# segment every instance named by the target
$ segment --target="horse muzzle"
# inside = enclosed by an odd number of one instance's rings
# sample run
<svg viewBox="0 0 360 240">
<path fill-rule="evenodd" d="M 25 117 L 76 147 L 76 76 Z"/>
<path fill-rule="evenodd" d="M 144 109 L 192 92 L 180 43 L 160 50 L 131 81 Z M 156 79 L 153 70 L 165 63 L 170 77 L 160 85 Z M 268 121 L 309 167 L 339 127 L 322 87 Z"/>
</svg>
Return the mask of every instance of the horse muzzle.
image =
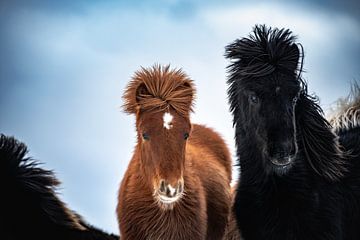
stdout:
<svg viewBox="0 0 360 240">
<path fill-rule="evenodd" d="M 170 204 L 170 205 L 176 202 L 181 198 L 184 193 L 184 183 L 183 179 L 178 180 L 176 184 L 172 184 L 167 181 L 163 179 L 159 180 L 159 185 L 156 189 L 154 194 L 159 203 L 164 204 Z"/>
</svg>

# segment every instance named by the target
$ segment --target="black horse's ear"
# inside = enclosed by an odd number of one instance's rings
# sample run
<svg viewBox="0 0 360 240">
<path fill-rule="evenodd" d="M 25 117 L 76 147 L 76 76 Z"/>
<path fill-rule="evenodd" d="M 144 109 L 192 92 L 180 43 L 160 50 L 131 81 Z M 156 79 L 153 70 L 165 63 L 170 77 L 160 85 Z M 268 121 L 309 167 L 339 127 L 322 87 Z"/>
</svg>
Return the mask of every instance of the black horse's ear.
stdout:
<svg viewBox="0 0 360 240">
<path fill-rule="evenodd" d="M 299 48 L 297 44 L 293 44 L 290 46 L 289 53 L 287 62 L 289 70 L 296 72 L 298 72 L 298 70 L 302 69 L 302 61 L 300 61 L 300 52 Z"/>
</svg>

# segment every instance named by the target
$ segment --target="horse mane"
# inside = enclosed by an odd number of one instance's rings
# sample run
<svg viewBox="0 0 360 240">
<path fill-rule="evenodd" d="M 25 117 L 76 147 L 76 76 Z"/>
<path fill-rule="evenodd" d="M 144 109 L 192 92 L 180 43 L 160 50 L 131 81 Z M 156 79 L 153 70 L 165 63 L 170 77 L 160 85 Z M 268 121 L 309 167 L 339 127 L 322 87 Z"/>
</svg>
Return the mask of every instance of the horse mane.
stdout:
<svg viewBox="0 0 360 240">
<path fill-rule="evenodd" d="M 339 143 L 338 137 L 333 133 L 331 124 L 327 121 L 321 108 L 318 103 L 318 98 L 307 94 L 306 92 L 302 92 L 298 101 L 296 109 L 296 113 L 299 117 L 297 119 L 297 125 L 299 129 L 299 139 L 303 146 L 303 152 L 312 169 L 319 175 L 330 181 L 338 181 L 348 171 L 346 158 L 348 153 L 343 150 Z"/>
<path fill-rule="evenodd" d="M 136 71 L 129 84 L 127 86 L 123 98 L 125 102 L 123 106 L 124 111 L 130 114 L 136 113 L 139 109 L 143 111 L 154 110 L 161 111 L 171 107 L 177 111 L 181 115 L 186 116 L 193 111 L 193 100 L 195 96 L 195 91 L 193 81 L 180 69 L 170 69 L 170 65 L 162 66 L 157 64 L 152 67 L 148 68 L 141 67 L 140 71 Z"/>
<path fill-rule="evenodd" d="M 309 95 L 306 81 L 302 78 L 304 53 L 302 45 L 295 42 L 296 38 L 289 29 L 268 28 L 264 25 L 256 25 L 249 37 L 236 40 L 225 48 L 225 57 L 231 60 L 231 64 L 228 67 L 229 76 L 228 81 L 229 87 L 228 91 L 230 108 L 234 115 L 234 126 L 241 110 L 239 104 L 238 95 L 242 87 L 247 85 L 259 78 L 277 73 L 288 75 L 290 80 L 300 87 L 299 98 L 296 108 L 297 127 L 299 130 L 299 139 L 302 144 L 304 156 L 313 170 L 319 175 L 331 181 L 335 181 L 342 177 L 347 170 L 346 166 L 345 155 L 339 144 L 337 136 L 332 132 L 332 128 L 328 121 L 324 118 L 323 112 L 318 103 L 318 97 Z"/>
<path fill-rule="evenodd" d="M 338 133 L 342 131 L 347 131 L 356 127 L 360 127 L 360 87 L 357 82 L 353 82 L 350 93 L 346 98 L 340 98 L 337 102 L 337 109 L 332 113 L 333 115 L 329 120 L 335 132 Z"/>
<path fill-rule="evenodd" d="M 7 137 L 4 135 L 0 135 L 0 157 L 4 165 L 2 169 L 7 170 L 4 174 L 11 178 L 14 175 L 18 184 L 25 187 L 24 191 L 32 192 L 33 194 L 43 200 L 39 202 L 41 206 L 41 210 L 45 212 L 48 217 L 55 223 L 59 225 L 68 227 L 72 229 L 84 230 L 85 229 L 80 222 L 80 218 L 74 213 L 66 207 L 66 206 L 56 195 L 56 187 L 61 183 L 55 177 L 53 172 L 51 171 L 40 168 L 38 162 L 26 156 L 28 151 L 26 145 L 18 141 L 14 138 Z M 13 179 L 11 183 L 13 184 Z"/>
<path fill-rule="evenodd" d="M 84 221 L 81 216 L 69 209 L 66 205 L 57 195 L 56 190 L 60 183 L 52 171 L 41 168 L 39 162 L 27 156 L 28 151 L 26 145 L 11 137 L 0 134 L 0 174 L 5 180 L 2 186 L 4 198 L 2 198 L 0 206 L 2 213 L 0 221 L 4 230 L 5 238 L 7 238 L 7 234 L 19 236 L 25 236 L 29 238 L 44 239 L 106 239 L 108 240 L 119 239 L 118 236 L 108 234 Z"/>
</svg>

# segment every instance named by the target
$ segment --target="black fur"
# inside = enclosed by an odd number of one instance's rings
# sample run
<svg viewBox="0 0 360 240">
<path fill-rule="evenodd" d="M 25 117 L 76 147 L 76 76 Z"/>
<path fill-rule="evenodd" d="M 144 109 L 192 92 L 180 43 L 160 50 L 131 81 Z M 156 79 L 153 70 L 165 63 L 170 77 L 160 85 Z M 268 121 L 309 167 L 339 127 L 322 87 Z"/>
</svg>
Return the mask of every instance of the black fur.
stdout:
<svg viewBox="0 0 360 240">
<path fill-rule="evenodd" d="M 27 147 L 13 138 L 0 135 L 0 172 L 1 178 L 0 215 L 0 239 L 9 240 L 21 240 L 25 239 L 52 240 L 114 240 L 120 237 L 108 234 L 87 224 L 76 214 L 67 208 L 65 204 L 58 198 L 55 191 L 59 183 L 52 172 L 41 168 L 37 162 L 27 157 Z"/>
<path fill-rule="evenodd" d="M 360 132 L 359 127 L 343 130 L 340 139 L 332 132 L 332 127 L 324 117 L 315 97 L 308 94 L 306 82 L 301 78 L 303 55 L 302 46 L 295 43 L 296 39 L 289 30 L 268 28 L 263 26 L 255 26 L 253 34 L 248 38 L 237 40 L 226 47 L 226 57 L 232 61 L 229 67 L 228 89 L 230 108 L 234 116 L 233 123 L 237 130 L 235 134 L 239 164 L 241 172 L 233 208 L 242 237 L 246 240 L 302 240 L 306 239 L 317 240 L 351 240 L 360 239 Z"/>
</svg>

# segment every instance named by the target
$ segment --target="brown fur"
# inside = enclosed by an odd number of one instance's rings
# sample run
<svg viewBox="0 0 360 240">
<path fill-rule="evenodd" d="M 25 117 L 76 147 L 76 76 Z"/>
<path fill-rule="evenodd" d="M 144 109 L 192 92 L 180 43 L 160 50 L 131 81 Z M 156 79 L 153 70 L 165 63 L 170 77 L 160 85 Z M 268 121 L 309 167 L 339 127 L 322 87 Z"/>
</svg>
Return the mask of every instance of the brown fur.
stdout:
<svg viewBox="0 0 360 240">
<path fill-rule="evenodd" d="M 236 220 L 235 212 L 231 210 L 229 214 L 228 220 L 228 224 L 226 230 L 224 238 L 224 240 L 243 240 L 241 237 L 240 233 Z M 236 194 L 237 184 L 236 185 L 232 187 L 231 192 L 232 198 L 231 196 L 232 202 L 232 207 L 234 204 Z"/>
<path fill-rule="evenodd" d="M 117 211 L 121 235 L 122 239 L 129 240 L 156 239 L 169 239 L 173 240 L 182 239 L 223 239 L 231 201 L 230 196 L 231 164 L 230 154 L 224 142 L 219 135 L 212 130 L 203 126 L 190 123 L 189 114 L 195 92 L 191 80 L 180 70 L 169 70 L 169 66 L 165 67 L 156 66 L 151 69 L 143 69 L 135 74 L 125 93 L 125 111 L 136 114 L 136 126 L 138 134 L 138 142 L 133 156 L 120 186 Z M 176 183 L 180 179 L 184 179 L 184 193 L 180 199 L 171 206 L 164 205 L 156 199 L 156 187 L 161 179 L 165 179 L 171 183 Z M 162 122 L 162 117 L 165 111 L 170 113 L 173 117 L 173 124 L 170 130 L 164 129 Z M 150 140 L 143 140 L 142 135 L 145 131 L 149 136 Z M 184 140 L 183 133 L 190 133 L 188 140 Z"/>
<path fill-rule="evenodd" d="M 160 111 L 169 109 L 170 106 L 182 115 L 188 115 L 191 110 L 192 112 L 192 105 L 195 94 L 192 80 L 180 69 L 175 69 L 171 70 L 169 65 L 165 66 L 156 65 L 149 69 L 143 68 L 135 73 L 132 79 L 128 85 L 123 96 L 125 103 L 123 106 L 125 112 L 132 114 L 136 114 L 139 107 L 144 111 L 149 110 L 155 110 Z"/>
</svg>

